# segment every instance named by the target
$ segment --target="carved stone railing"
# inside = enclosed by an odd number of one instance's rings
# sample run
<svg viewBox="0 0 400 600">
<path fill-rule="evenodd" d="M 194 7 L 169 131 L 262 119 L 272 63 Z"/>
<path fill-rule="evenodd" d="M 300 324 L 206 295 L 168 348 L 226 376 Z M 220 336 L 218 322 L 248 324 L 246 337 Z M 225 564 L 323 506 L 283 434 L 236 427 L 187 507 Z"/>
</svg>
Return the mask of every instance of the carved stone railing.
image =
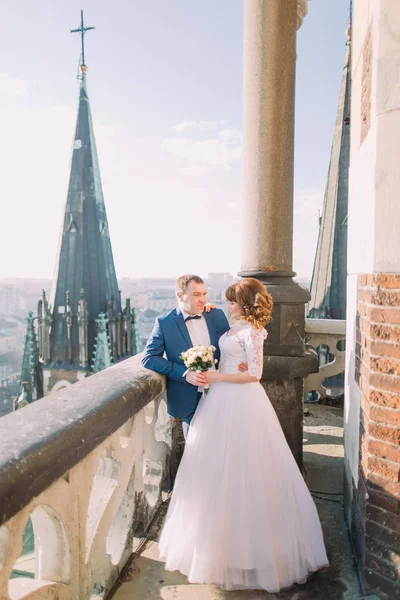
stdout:
<svg viewBox="0 0 400 600">
<path fill-rule="evenodd" d="M 116 580 L 139 539 L 160 504 L 163 484 L 168 477 L 171 454 L 171 424 L 166 411 L 164 379 L 142 368 L 139 355 L 114 366 L 0 419 L 0 600 L 20 599 L 101 600 Z M 10 578 L 21 552 L 23 534 L 30 516 L 34 532 L 34 577 Z"/>
<path fill-rule="evenodd" d="M 327 363 L 319 366 L 319 372 L 311 374 L 304 380 L 304 396 L 313 391 L 318 392 L 322 398 L 326 397 L 329 387 L 324 387 L 323 382 L 328 378 L 345 372 L 345 351 L 346 321 L 342 320 L 324 319 L 306 319 L 306 339 L 307 343 L 317 349 L 321 345 L 329 347 L 329 354 L 331 355 Z"/>
</svg>

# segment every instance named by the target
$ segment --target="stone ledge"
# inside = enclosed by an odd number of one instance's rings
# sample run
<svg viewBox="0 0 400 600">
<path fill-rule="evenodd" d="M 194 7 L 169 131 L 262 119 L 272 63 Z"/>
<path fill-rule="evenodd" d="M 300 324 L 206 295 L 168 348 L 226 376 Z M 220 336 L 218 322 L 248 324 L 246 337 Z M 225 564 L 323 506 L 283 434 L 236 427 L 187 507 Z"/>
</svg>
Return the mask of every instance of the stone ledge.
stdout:
<svg viewBox="0 0 400 600">
<path fill-rule="evenodd" d="M 326 319 L 318 319 L 306 318 L 306 324 L 305 329 L 306 333 L 322 334 L 339 335 L 346 335 L 346 320 Z"/>
<path fill-rule="evenodd" d="M 319 372 L 319 363 L 317 351 L 312 347 L 306 345 L 306 350 L 305 355 L 301 357 L 281 356 L 264 356 L 264 365 L 262 381 L 279 381 L 290 380 L 298 378 L 303 378 L 310 374 Z"/>
<path fill-rule="evenodd" d="M 135 414 L 165 390 L 164 378 L 140 366 L 141 355 L 137 355 L 58 392 L 50 395 L 20 410 L 5 416 L 0 421 L 0 526 L 17 513 L 33 499 L 84 458 Z"/>
</svg>

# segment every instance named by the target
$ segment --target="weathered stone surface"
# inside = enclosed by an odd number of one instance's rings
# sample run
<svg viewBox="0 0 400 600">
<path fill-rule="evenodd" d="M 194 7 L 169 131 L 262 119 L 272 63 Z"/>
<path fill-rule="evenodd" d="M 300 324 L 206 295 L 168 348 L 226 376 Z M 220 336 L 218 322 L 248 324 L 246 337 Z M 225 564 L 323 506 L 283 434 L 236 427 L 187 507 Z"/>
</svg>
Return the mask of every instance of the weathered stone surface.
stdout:
<svg viewBox="0 0 400 600">
<path fill-rule="evenodd" d="M 303 394 L 303 378 L 296 378 L 298 379 L 275 381 L 267 381 L 263 382 L 263 386 L 276 412 L 288 443 L 299 467 L 301 469 L 302 461 L 303 433 L 303 406 L 299 399 L 301 399 Z"/>
<path fill-rule="evenodd" d="M 133 415 L 138 412 L 152 399 L 158 396 L 164 389 L 163 378 L 140 367 L 140 356 L 136 356 L 36 402 L 18 411 L 3 417 L 0 422 L 0 525 L 17 513 L 31 500 L 80 461 L 120 427 Z"/>
</svg>

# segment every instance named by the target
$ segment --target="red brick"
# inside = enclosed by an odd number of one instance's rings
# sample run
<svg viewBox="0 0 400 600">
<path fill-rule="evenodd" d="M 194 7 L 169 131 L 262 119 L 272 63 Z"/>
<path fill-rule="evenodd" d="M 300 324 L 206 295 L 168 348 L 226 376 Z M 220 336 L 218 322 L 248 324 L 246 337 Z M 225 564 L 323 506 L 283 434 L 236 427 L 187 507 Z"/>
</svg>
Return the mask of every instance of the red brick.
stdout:
<svg viewBox="0 0 400 600">
<path fill-rule="evenodd" d="M 368 372 L 367 376 L 362 376 L 364 375 L 360 374 L 360 387 L 362 391 L 368 399 L 371 386 L 371 381 L 370 383 L 371 378 L 371 374 L 369 373 Z"/>
<path fill-rule="evenodd" d="M 400 409 L 400 394 L 396 394 L 391 392 L 384 391 L 371 388 L 368 396 L 369 400 L 373 403 L 381 406 Z"/>
<path fill-rule="evenodd" d="M 389 529 L 398 534 L 400 534 L 400 520 L 397 515 L 390 513 L 383 509 L 372 506 L 369 504 L 367 507 L 366 514 L 367 518 L 376 523 Z"/>
<path fill-rule="evenodd" d="M 400 342 L 400 326 L 394 325 L 379 324 L 371 323 L 363 318 L 363 323 L 361 327 L 361 331 L 367 333 L 365 334 L 374 339 L 378 339 L 384 341 L 396 342 Z"/>
<path fill-rule="evenodd" d="M 400 292 L 394 291 L 384 291 L 379 289 L 375 291 L 369 290 L 365 294 L 366 290 L 363 290 L 363 300 L 365 297 L 365 302 L 372 304 L 376 306 L 393 307 L 400 307 Z"/>
<path fill-rule="evenodd" d="M 400 358 L 400 345 L 398 344 L 392 343 L 389 341 L 386 342 L 382 341 L 367 339 L 365 346 L 367 350 L 371 353 L 371 355 L 391 357 Z"/>
<path fill-rule="evenodd" d="M 366 397 L 368 397 L 370 388 L 369 377 L 368 375 L 368 378 L 362 376 L 360 372 L 359 382 L 358 382 L 362 391 Z"/>
<path fill-rule="evenodd" d="M 357 300 L 362 303 L 365 304 L 372 304 L 372 298 L 375 293 L 376 295 L 376 290 L 374 290 L 370 288 L 359 288 L 357 294 Z"/>
<path fill-rule="evenodd" d="M 400 310 L 396 308 L 390 307 L 386 307 L 378 308 L 371 306 L 365 308 L 364 314 L 359 314 L 366 317 L 368 321 L 376 323 L 400 324 Z"/>
<path fill-rule="evenodd" d="M 400 447 L 392 445 L 379 441 L 369 438 L 365 441 L 366 450 L 371 454 L 376 457 L 385 459 L 400 464 Z"/>
<path fill-rule="evenodd" d="M 364 317 L 360 319 L 360 324 L 359 328 L 361 332 L 362 336 L 365 336 L 374 340 L 376 336 L 373 336 L 373 331 L 372 329 L 374 325 L 368 320 Z"/>
<path fill-rule="evenodd" d="M 365 539 L 366 544 L 365 545 L 367 550 L 375 555 L 391 562 L 397 566 L 400 566 L 400 554 L 387 546 L 378 540 L 368 536 L 366 536 Z"/>
<path fill-rule="evenodd" d="M 357 305 L 357 311 L 359 316 L 361 317 L 365 317 L 367 314 L 367 309 L 368 309 L 367 305 L 363 302 L 358 302 Z"/>
<path fill-rule="evenodd" d="M 366 518 L 366 534 L 381 543 L 386 545 L 393 550 L 398 553 L 400 550 L 400 536 L 391 530 L 376 523 Z"/>
<path fill-rule="evenodd" d="M 392 358 L 384 357 L 369 357 L 369 367 L 372 371 L 387 374 L 391 374 L 395 375 L 400 376 L 400 360 Z"/>
<path fill-rule="evenodd" d="M 370 360 L 368 352 L 363 352 L 363 357 L 361 362 L 358 366 L 362 377 L 366 379 L 368 383 L 369 386 L 370 384 L 370 380 L 373 375 L 377 375 L 379 376 L 382 374 L 374 374 L 369 367 Z"/>
<path fill-rule="evenodd" d="M 400 599 L 400 583 L 396 583 L 377 573 L 371 569 L 365 569 L 365 580 L 370 587 L 371 588 L 376 591 L 379 591 L 379 598 L 382 600 L 388 598 L 391 600 Z M 383 599 L 382 593 L 386 594 Z"/>
<path fill-rule="evenodd" d="M 385 493 L 395 498 L 400 499 L 400 484 L 388 481 L 384 479 L 378 475 L 374 473 L 369 473 L 367 477 L 368 485 L 372 488 Z"/>
<path fill-rule="evenodd" d="M 371 373 L 367 379 L 368 385 L 374 388 L 390 391 L 396 392 L 400 392 L 400 377 L 393 375 L 380 374 L 376 373 Z M 367 392 L 364 393 L 368 394 Z"/>
<path fill-rule="evenodd" d="M 379 273 L 373 275 L 372 282 L 373 285 L 376 285 L 383 289 L 395 289 L 400 290 L 400 274 L 389 274 Z"/>
<path fill-rule="evenodd" d="M 373 456 L 369 456 L 367 462 L 367 466 L 370 472 L 372 472 L 385 479 L 394 483 L 398 483 L 400 479 L 400 465 L 396 463 L 383 459 L 378 458 Z"/>
<path fill-rule="evenodd" d="M 364 418 L 370 419 L 371 404 L 364 393 L 361 391 L 360 397 L 361 407 L 362 411 L 361 412 L 364 416 Z"/>
<path fill-rule="evenodd" d="M 374 488 L 368 487 L 368 491 L 369 503 L 377 507 L 382 508 L 387 511 L 396 515 L 396 518 L 399 519 L 400 511 L 400 499 L 391 496 Z"/>
<path fill-rule="evenodd" d="M 365 559 L 365 567 L 393 581 L 394 582 L 398 582 L 398 578 L 400 573 L 400 570 L 397 566 L 383 560 L 378 556 L 367 551 Z"/>
<path fill-rule="evenodd" d="M 389 408 L 384 408 L 375 406 L 371 406 L 369 411 L 369 415 L 371 420 L 379 423 L 383 423 L 389 425 L 394 425 L 400 428 L 400 411 L 395 409 Z"/>
<path fill-rule="evenodd" d="M 361 446 L 360 466 L 361 464 L 362 472 L 363 474 L 366 479 L 368 479 L 371 473 L 370 471 L 369 464 L 369 457 L 367 452 Z"/>
<path fill-rule="evenodd" d="M 365 274 L 358 274 L 357 280 L 357 284 L 358 288 L 363 287 L 365 287 L 367 284 L 367 275 Z"/>
<path fill-rule="evenodd" d="M 400 430 L 396 428 L 371 422 L 369 425 L 368 432 L 370 436 L 376 439 L 388 442 L 396 445 L 400 445 Z"/>
</svg>

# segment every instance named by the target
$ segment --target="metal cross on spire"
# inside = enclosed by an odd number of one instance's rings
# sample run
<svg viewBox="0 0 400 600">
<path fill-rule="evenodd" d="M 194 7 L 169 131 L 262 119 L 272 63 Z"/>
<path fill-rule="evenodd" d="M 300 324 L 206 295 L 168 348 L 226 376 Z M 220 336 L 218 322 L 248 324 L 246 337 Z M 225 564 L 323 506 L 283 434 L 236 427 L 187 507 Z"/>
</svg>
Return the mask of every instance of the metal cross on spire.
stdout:
<svg viewBox="0 0 400 600">
<path fill-rule="evenodd" d="M 71 33 L 80 33 L 81 35 L 81 42 L 82 46 L 81 51 L 81 58 L 82 62 L 81 67 L 85 67 L 86 68 L 85 62 L 84 45 L 84 36 L 87 31 L 95 29 L 94 25 L 90 27 L 85 27 L 84 24 L 83 14 L 83 10 L 81 10 L 81 23 L 80 28 L 70 30 Z"/>
</svg>

